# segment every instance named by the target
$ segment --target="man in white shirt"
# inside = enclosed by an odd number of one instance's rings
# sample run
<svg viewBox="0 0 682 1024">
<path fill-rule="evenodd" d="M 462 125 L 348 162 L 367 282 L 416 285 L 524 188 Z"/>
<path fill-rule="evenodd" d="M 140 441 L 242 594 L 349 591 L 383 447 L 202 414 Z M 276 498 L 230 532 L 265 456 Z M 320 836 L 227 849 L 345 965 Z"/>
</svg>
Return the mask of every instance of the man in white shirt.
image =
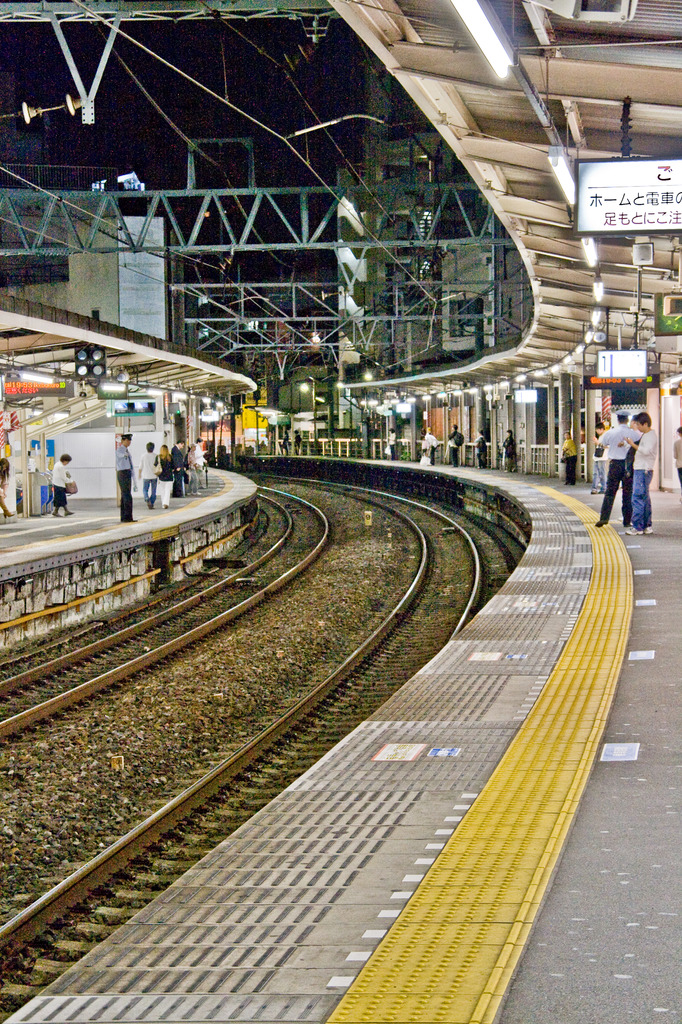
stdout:
<svg viewBox="0 0 682 1024">
<path fill-rule="evenodd" d="M 424 452 L 429 456 L 431 466 L 435 464 L 435 457 L 436 447 L 440 444 L 438 440 L 428 427 L 427 428 L 422 444 Z"/>
<path fill-rule="evenodd" d="M 626 528 L 631 526 L 631 512 L 632 479 L 627 459 L 629 449 L 628 440 L 637 441 L 641 435 L 636 431 L 628 427 L 628 416 L 624 413 L 617 413 L 618 425 L 603 433 L 600 438 L 600 443 L 608 448 L 609 465 L 606 488 L 597 527 L 602 527 L 608 524 L 613 505 L 619 486 L 623 488 L 622 501 L 623 524 Z"/>
<path fill-rule="evenodd" d="M 652 511 L 649 490 L 658 450 L 657 434 L 653 431 L 651 418 L 647 412 L 642 412 L 633 418 L 633 424 L 641 434 L 639 441 L 628 440 L 629 447 L 635 450 L 633 482 L 632 509 L 632 526 L 625 532 L 630 535 L 653 534 L 652 519 Z"/>
</svg>

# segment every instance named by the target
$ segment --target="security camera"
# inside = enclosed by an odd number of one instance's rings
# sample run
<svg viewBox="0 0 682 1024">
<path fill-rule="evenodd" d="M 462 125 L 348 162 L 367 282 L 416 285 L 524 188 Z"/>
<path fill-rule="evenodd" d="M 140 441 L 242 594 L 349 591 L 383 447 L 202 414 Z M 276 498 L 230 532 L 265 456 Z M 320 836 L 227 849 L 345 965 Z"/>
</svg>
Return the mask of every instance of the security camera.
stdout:
<svg viewBox="0 0 682 1024">
<path fill-rule="evenodd" d="M 87 398 L 88 396 L 88 392 L 86 388 L 83 387 L 79 389 L 78 396 L 80 398 Z"/>
</svg>

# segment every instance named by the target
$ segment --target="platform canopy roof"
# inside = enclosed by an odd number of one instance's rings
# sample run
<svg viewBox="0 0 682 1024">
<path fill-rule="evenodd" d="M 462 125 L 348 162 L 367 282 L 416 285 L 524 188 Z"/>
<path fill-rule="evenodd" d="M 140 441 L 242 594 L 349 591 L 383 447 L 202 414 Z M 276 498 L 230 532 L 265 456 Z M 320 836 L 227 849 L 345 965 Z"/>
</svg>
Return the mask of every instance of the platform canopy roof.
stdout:
<svg viewBox="0 0 682 1024">
<path fill-rule="evenodd" d="M 551 147 L 574 159 L 619 160 L 624 138 L 633 156 L 654 159 L 662 165 L 682 157 L 682 4 L 673 0 L 490 0 L 331 0 L 332 6 L 400 82 L 469 171 L 520 250 L 533 285 L 535 307 L 532 325 L 519 348 L 469 367 L 463 374 L 475 384 L 559 364 L 583 342 L 595 305 L 592 286 L 599 275 L 606 291 L 600 305 L 609 312 L 610 337 L 629 347 L 636 338 L 640 346 L 653 345 L 653 314 L 655 297 L 678 289 L 682 226 L 657 234 L 636 219 L 617 236 L 595 236 L 598 264 L 591 266 L 575 229 L 575 206 L 566 201 L 549 161 Z M 490 11 L 511 54 L 511 65 L 503 79 L 494 72 L 467 25 L 472 6 Z M 413 381 L 425 390 L 449 383 L 462 372 L 438 371 Z M 639 267 L 633 264 L 633 243 L 653 242 L 653 261 Z M 671 372 L 677 369 L 677 356 L 665 356 L 664 363 Z"/>
<path fill-rule="evenodd" d="M 75 347 L 87 343 L 105 348 L 108 378 L 126 377 L 134 384 L 173 391 L 184 391 L 197 396 L 219 396 L 224 398 L 252 392 L 256 386 L 255 382 L 245 375 L 231 371 L 218 361 L 207 357 L 200 358 L 164 340 L 58 309 L 0 294 L 0 373 L 36 370 L 50 371 L 69 376 L 74 374 Z"/>
</svg>

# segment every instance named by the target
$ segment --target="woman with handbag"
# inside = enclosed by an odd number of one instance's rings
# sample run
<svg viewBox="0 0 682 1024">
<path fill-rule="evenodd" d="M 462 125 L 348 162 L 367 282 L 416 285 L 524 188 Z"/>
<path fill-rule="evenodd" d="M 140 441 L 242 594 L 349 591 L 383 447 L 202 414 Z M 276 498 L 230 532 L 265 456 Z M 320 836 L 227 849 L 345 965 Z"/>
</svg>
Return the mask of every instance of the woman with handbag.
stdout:
<svg viewBox="0 0 682 1024">
<path fill-rule="evenodd" d="M 67 493 L 76 493 L 78 488 L 67 469 L 68 464 L 72 461 L 71 456 L 67 454 L 63 454 L 55 465 L 52 472 L 52 482 L 54 497 L 54 507 L 52 515 L 58 518 L 60 508 L 64 509 L 64 516 L 69 516 L 74 513 L 67 508 Z"/>
<path fill-rule="evenodd" d="M 163 508 L 168 508 L 171 495 L 171 490 L 173 482 L 173 466 L 171 453 L 167 445 L 163 444 L 160 447 L 158 459 L 161 470 L 158 477 L 158 490 Z"/>
<path fill-rule="evenodd" d="M 160 476 L 162 468 L 158 456 L 154 456 L 154 443 L 149 441 L 146 445 L 146 450 L 141 459 L 139 468 L 138 475 L 142 480 L 142 489 L 143 497 L 149 509 L 153 509 L 156 500 L 157 488 L 157 478 Z"/>
</svg>

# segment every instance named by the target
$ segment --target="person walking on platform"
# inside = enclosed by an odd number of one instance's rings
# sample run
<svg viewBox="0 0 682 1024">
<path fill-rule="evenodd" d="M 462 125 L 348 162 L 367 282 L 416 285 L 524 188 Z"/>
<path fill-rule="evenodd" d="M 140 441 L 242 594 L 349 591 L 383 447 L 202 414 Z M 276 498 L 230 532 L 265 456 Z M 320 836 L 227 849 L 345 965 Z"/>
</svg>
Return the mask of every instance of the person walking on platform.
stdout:
<svg viewBox="0 0 682 1024">
<path fill-rule="evenodd" d="M 158 493 L 163 508 L 167 509 L 169 505 L 173 480 L 172 455 L 166 444 L 162 444 L 160 448 L 158 458 L 161 471 L 158 477 Z"/>
<path fill-rule="evenodd" d="M 448 436 L 448 447 L 450 455 L 450 460 L 452 467 L 458 467 L 460 463 L 460 450 L 463 445 L 465 440 L 464 436 L 459 429 L 458 424 L 455 423 L 452 430 Z"/>
<path fill-rule="evenodd" d="M 294 435 L 294 451 L 296 456 L 300 456 L 301 452 L 302 442 L 302 436 L 300 430 L 295 430 Z"/>
<path fill-rule="evenodd" d="M 578 457 L 576 444 L 572 438 L 570 431 L 566 431 L 562 449 L 562 461 L 565 465 L 565 485 L 576 485 L 576 470 Z"/>
<path fill-rule="evenodd" d="M 597 527 L 602 527 L 608 524 L 618 487 L 622 486 L 622 506 L 623 524 L 626 528 L 631 525 L 632 505 L 632 479 L 626 457 L 630 449 L 627 440 L 639 441 L 640 434 L 629 427 L 627 413 L 617 413 L 617 427 L 612 428 L 601 435 L 600 441 L 608 450 L 609 464 L 606 488 Z"/>
<path fill-rule="evenodd" d="M 133 508 L 132 489 L 134 485 L 134 469 L 131 455 L 128 449 L 132 440 L 132 434 L 122 434 L 121 442 L 116 449 L 116 464 L 117 478 L 121 494 L 120 512 L 121 522 L 131 523 L 136 521 L 133 517 Z"/>
<path fill-rule="evenodd" d="M 633 467 L 632 516 L 632 526 L 625 531 L 630 535 L 653 534 L 652 519 L 652 510 L 649 490 L 658 451 L 658 439 L 653 429 L 650 415 L 646 412 L 641 412 L 632 420 L 632 426 L 642 434 L 637 442 L 627 438 L 627 444 L 635 451 Z"/>
<path fill-rule="evenodd" d="M 595 432 L 595 444 L 593 462 L 593 477 L 591 494 L 605 493 L 608 462 L 608 455 L 606 447 L 603 445 L 601 439 L 606 429 L 603 423 L 600 421 L 596 423 Z"/>
<path fill-rule="evenodd" d="M 17 514 L 10 511 L 7 507 L 6 502 L 7 492 L 10 480 L 10 475 L 11 467 L 8 459 L 4 457 L 0 459 L 0 508 L 4 514 L 4 518 L 11 518 Z M 66 501 L 64 501 L 64 508 L 66 505 Z"/>
<path fill-rule="evenodd" d="M 674 457 L 681 489 L 682 489 L 682 427 L 677 427 L 677 438 L 674 443 L 673 448 L 673 457 Z M 682 493 L 679 501 L 682 503 Z"/>
<path fill-rule="evenodd" d="M 55 464 L 52 473 L 52 482 L 54 497 L 54 506 L 52 515 L 58 517 L 60 508 L 64 509 L 64 516 L 69 516 L 74 513 L 67 508 L 67 497 L 66 484 L 72 479 L 67 467 L 72 460 L 70 455 L 65 453 L 60 458 L 59 462 Z"/>
<path fill-rule="evenodd" d="M 138 473 L 140 479 L 142 479 L 142 491 L 143 497 L 149 509 L 153 509 L 155 503 L 157 490 L 157 470 L 160 470 L 158 456 L 154 456 L 154 442 L 148 442 L 146 446 L 146 451 L 141 460 Z"/>
<path fill-rule="evenodd" d="M 184 497 L 184 471 L 185 473 L 184 463 L 183 442 L 176 442 L 173 446 L 170 452 L 172 461 L 173 481 L 172 495 L 175 499 Z"/>
</svg>

